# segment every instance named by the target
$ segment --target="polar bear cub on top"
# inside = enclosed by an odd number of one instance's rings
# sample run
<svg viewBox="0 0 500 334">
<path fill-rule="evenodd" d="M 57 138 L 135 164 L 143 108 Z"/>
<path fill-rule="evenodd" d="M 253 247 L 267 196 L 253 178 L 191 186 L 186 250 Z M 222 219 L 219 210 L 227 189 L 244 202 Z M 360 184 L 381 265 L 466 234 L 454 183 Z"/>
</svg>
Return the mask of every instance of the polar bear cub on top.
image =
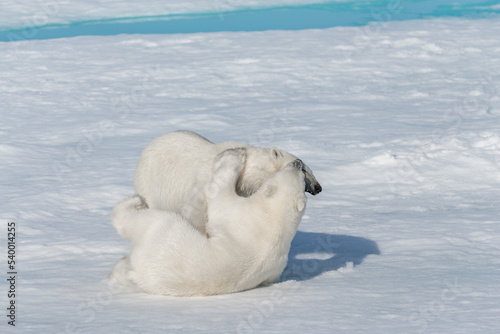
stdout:
<svg viewBox="0 0 500 334">
<path fill-rule="evenodd" d="M 229 149 L 218 155 L 213 165 L 213 171 L 206 191 L 208 219 L 206 227 L 210 237 L 203 234 L 177 213 L 148 208 L 140 196 L 125 199 L 116 205 L 112 219 L 113 225 L 121 236 L 132 241 L 133 247 L 129 255 L 117 262 L 110 276 L 111 280 L 147 293 L 179 296 L 212 295 L 248 290 L 262 284 L 272 283 L 278 279 L 286 265 L 291 242 L 304 212 L 307 200 L 304 193 L 305 181 L 302 162 L 298 159 L 291 162 L 264 182 L 256 192 L 248 197 L 239 196 L 235 190 L 238 179 L 244 167 L 247 158 L 245 149 Z"/>
<path fill-rule="evenodd" d="M 140 157 L 135 174 L 134 182 L 135 192 L 144 198 L 150 208 L 171 211 L 181 214 L 199 230 L 204 233 L 207 220 L 207 202 L 204 189 L 209 182 L 214 161 L 218 154 L 228 149 L 246 147 L 247 157 L 242 172 L 236 183 L 237 193 L 242 196 L 248 196 L 252 194 L 271 176 L 292 161 L 297 160 L 296 156 L 275 148 L 261 148 L 233 142 L 228 142 L 216 144 L 197 134 L 189 131 L 177 131 L 162 135 L 151 142 L 143 151 Z M 303 172 L 305 176 L 305 186 L 303 190 L 315 195 L 321 191 L 321 186 L 309 168 L 303 163 Z"/>
</svg>

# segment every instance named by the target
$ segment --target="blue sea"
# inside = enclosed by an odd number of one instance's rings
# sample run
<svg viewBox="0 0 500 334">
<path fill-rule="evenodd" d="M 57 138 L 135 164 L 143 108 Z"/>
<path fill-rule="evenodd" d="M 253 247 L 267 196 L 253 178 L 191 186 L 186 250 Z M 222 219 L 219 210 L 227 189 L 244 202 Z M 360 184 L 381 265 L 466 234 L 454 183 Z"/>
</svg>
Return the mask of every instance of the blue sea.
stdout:
<svg viewBox="0 0 500 334">
<path fill-rule="evenodd" d="M 446 0 L 404 0 L 364 1 L 327 2 L 315 5 L 305 5 L 256 9 L 213 13 L 193 13 L 178 15 L 165 15 L 142 17 L 134 17 L 87 21 L 83 20 L 69 24 L 50 25 L 13 30 L 6 30 L 0 31 L 0 42 L 32 39 L 47 39 L 91 35 L 144 34 L 164 34 L 233 31 L 297 30 L 302 29 L 319 29 L 340 26 L 360 26 L 379 21 L 410 20 L 449 17 L 463 17 L 473 19 L 496 17 L 500 14 L 500 1 Z M 36 35 L 30 32 L 36 28 Z"/>
</svg>

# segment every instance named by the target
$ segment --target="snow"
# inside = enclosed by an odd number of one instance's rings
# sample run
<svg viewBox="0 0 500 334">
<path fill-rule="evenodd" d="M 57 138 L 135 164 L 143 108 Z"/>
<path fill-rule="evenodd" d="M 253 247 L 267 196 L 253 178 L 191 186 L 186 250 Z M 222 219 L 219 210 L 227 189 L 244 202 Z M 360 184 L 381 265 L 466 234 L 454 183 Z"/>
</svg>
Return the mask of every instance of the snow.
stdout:
<svg viewBox="0 0 500 334">
<path fill-rule="evenodd" d="M 492 333 L 500 327 L 500 214 L 500 72 L 500 25 L 498 20 L 434 19 L 316 30 L 164 35 L 124 35 L 0 43 L 0 99 L 1 103 L 0 146 L 2 185 L 0 208 L 2 223 L 1 249 L 7 250 L 6 223 L 14 220 L 17 225 L 18 272 L 16 329 L 10 327 L 4 314 L 0 327 L 3 333 L 157 333 L 161 332 L 252 333 Z M 289 262 L 280 283 L 236 294 L 201 298 L 177 298 L 134 293 L 105 283 L 113 264 L 129 249 L 110 224 L 110 214 L 115 202 L 133 193 L 132 177 L 140 152 L 152 138 L 177 129 L 191 129 L 216 142 L 229 140 L 282 148 L 304 159 L 323 186 L 323 193 L 311 198 L 292 247 Z M 1 303 L 5 308 L 7 285 L 1 285 Z"/>
</svg>

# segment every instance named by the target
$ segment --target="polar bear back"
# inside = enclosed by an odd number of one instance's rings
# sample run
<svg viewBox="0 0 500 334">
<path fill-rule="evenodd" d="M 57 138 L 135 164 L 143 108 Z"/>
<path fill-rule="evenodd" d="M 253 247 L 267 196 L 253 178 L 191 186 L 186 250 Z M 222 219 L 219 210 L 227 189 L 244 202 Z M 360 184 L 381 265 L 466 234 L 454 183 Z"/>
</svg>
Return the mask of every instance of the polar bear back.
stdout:
<svg viewBox="0 0 500 334">
<path fill-rule="evenodd" d="M 179 296 L 209 295 L 240 291 L 242 286 L 255 286 L 262 282 L 254 281 L 257 277 L 246 274 L 254 271 L 252 257 L 235 244 L 229 252 L 226 246 L 220 247 L 213 244 L 214 240 L 208 239 L 204 236 L 181 217 L 167 212 L 161 212 L 168 216 L 166 220 L 153 223 L 151 230 L 146 234 L 144 240 L 135 246 L 130 258 L 130 265 L 132 269 L 128 276 L 139 289 L 148 293 Z"/>
<path fill-rule="evenodd" d="M 200 191 L 198 184 L 208 182 L 213 158 L 217 154 L 215 145 L 203 137 L 189 131 L 179 131 L 165 134 L 152 141 L 143 151 L 138 163 L 134 179 L 135 192 L 145 198 L 149 208 L 179 212 L 189 196 L 192 196 L 194 192 Z"/>
</svg>

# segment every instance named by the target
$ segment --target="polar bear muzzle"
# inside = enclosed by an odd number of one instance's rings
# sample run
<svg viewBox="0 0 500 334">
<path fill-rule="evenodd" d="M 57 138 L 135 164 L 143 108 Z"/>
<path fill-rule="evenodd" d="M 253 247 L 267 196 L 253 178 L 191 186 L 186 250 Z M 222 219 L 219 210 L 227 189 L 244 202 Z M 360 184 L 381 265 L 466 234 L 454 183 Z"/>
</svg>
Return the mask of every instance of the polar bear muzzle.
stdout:
<svg viewBox="0 0 500 334">
<path fill-rule="evenodd" d="M 305 191 L 313 195 L 316 195 L 322 191 L 322 187 L 321 186 L 313 174 L 311 170 L 307 165 L 303 164 L 302 171 L 304 172 L 305 176 Z"/>
</svg>

